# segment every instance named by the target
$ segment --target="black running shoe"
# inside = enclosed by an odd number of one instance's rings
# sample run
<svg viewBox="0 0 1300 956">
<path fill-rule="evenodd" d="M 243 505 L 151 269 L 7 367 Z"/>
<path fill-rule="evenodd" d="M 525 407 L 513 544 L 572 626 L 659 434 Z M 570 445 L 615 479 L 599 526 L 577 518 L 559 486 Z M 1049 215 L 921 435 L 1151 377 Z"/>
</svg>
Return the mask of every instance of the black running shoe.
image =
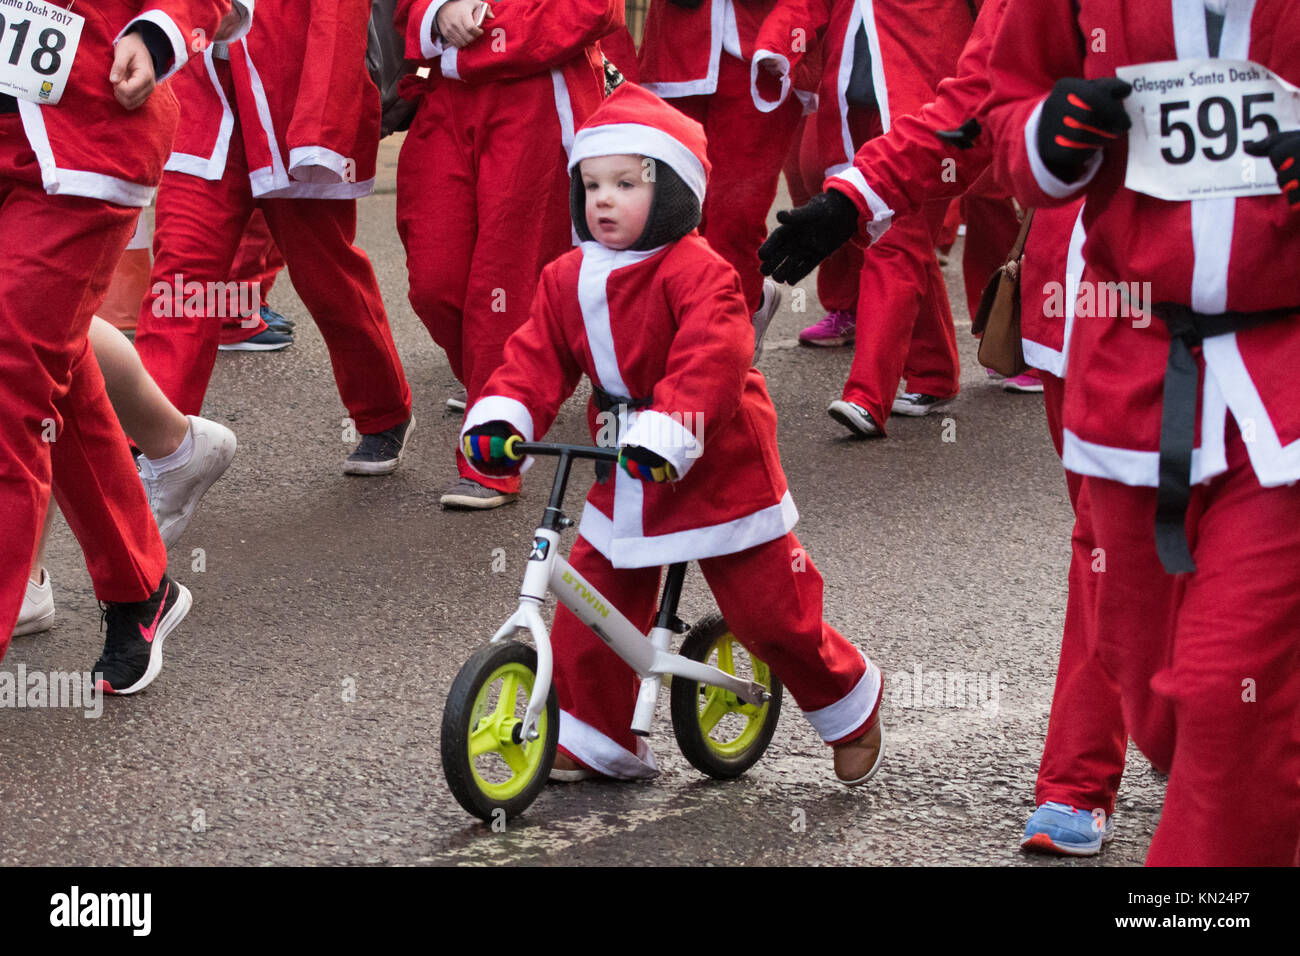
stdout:
<svg viewBox="0 0 1300 956">
<path fill-rule="evenodd" d="M 383 432 L 363 435 L 355 451 L 346 459 L 343 470 L 345 474 L 362 475 L 386 475 L 396 470 L 413 426 L 414 420 L 413 416 L 405 422 Z"/>
<path fill-rule="evenodd" d="M 165 574 L 158 588 L 148 600 L 132 603 L 107 603 L 103 605 L 107 636 L 103 652 L 93 669 L 99 690 L 104 693 L 123 695 L 134 694 L 152 683 L 161 670 L 164 640 L 188 613 L 192 605 L 192 597 L 188 589 Z"/>
</svg>

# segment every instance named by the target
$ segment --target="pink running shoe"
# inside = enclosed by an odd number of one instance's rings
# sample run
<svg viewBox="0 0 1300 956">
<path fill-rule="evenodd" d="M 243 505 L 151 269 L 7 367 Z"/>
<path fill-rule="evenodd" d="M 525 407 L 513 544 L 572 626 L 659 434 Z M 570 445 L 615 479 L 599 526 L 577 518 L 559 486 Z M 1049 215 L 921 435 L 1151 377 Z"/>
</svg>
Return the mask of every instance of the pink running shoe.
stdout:
<svg viewBox="0 0 1300 956">
<path fill-rule="evenodd" d="M 1002 384 L 1003 390 L 1012 393 L 1035 394 L 1044 392 L 1041 379 L 1037 374 L 1031 371 L 1014 377 L 1005 379 Z"/>
<path fill-rule="evenodd" d="M 799 336 L 799 344 L 808 346 L 837 347 L 852 343 L 855 336 L 856 312 L 844 310 L 833 310 L 819 322 L 802 330 Z"/>
</svg>

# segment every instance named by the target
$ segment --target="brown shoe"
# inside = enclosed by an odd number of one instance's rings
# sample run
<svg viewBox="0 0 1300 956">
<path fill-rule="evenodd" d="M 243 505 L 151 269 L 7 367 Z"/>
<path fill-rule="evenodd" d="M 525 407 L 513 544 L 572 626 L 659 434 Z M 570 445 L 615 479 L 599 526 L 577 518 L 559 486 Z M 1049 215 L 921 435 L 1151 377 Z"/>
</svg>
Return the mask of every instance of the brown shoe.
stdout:
<svg viewBox="0 0 1300 956">
<path fill-rule="evenodd" d="M 882 723 L 878 717 L 870 730 L 855 740 L 834 746 L 834 768 L 837 778 L 848 787 L 859 786 L 871 780 L 879 770 L 883 757 L 883 730 Z"/>
<path fill-rule="evenodd" d="M 553 766 L 548 779 L 553 782 L 568 783 L 581 782 L 598 778 L 602 775 L 582 765 L 562 752 L 557 752 L 554 761 Z"/>
</svg>

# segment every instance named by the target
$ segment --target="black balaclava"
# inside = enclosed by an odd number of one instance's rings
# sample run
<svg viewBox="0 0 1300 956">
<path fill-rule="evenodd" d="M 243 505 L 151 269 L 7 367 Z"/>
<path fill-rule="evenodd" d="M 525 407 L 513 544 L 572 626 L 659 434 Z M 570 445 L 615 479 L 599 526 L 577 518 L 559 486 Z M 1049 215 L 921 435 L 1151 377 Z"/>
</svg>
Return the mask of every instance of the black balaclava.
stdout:
<svg viewBox="0 0 1300 956">
<path fill-rule="evenodd" d="M 684 237 L 698 226 L 702 215 L 700 203 L 694 193 L 667 163 L 656 160 L 646 167 L 654 174 L 654 193 L 645 228 L 641 236 L 628 249 L 642 251 L 653 249 Z M 595 241 L 586 224 L 585 209 L 585 194 L 579 165 L 575 165 L 571 175 L 570 210 L 573 224 L 580 241 Z"/>
</svg>

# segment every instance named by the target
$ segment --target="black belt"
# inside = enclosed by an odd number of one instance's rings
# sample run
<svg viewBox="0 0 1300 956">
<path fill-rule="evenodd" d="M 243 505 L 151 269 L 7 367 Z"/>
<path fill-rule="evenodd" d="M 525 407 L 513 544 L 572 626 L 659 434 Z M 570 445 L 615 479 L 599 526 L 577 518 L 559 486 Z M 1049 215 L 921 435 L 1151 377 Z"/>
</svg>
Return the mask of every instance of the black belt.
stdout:
<svg viewBox="0 0 1300 956">
<path fill-rule="evenodd" d="M 633 410 L 647 407 L 652 403 L 652 399 L 635 399 L 614 395 L 593 382 L 593 400 L 598 412 L 604 413 L 615 412 L 614 433 L 615 446 L 618 442 L 618 423 L 617 412 L 620 406 Z M 603 484 L 609 480 L 614 467 L 610 461 L 595 461 L 596 482 Z"/>
<path fill-rule="evenodd" d="M 1188 573 L 1196 570 L 1186 535 L 1185 518 L 1189 501 L 1197 403 L 1198 369 L 1190 350 L 1211 337 L 1247 329 L 1300 315 L 1300 307 L 1253 312 L 1227 312 L 1211 315 L 1198 313 L 1180 303 L 1155 303 L 1152 312 L 1166 324 L 1171 340 L 1164 380 L 1159 459 L 1159 479 L 1155 528 L 1157 552 L 1164 568 L 1169 574 Z"/>
</svg>

